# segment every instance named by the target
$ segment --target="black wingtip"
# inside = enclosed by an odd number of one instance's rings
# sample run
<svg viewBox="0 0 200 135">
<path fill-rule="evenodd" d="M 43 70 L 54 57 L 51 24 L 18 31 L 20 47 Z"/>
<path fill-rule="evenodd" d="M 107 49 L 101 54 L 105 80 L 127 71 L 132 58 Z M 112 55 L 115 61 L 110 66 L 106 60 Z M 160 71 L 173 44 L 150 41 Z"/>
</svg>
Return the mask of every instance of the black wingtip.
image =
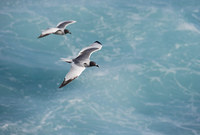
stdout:
<svg viewBox="0 0 200 135">
<path fill-rule="evenodd" d="M 48 35 L 44 35 L 40 34 L 42 35 L 38 36 L 38 40 L 40 38 L 42 38 L 46 36 Z"/>
<path fill-rule="evenodd" d="M 93 42 L 96 43 L 103 45 L 98 41 Z"/>
<path fill-rule="evenodd" d="M 41 35 L 37 37 L 38 39 L 43 37 Z"/>
<path fill-rule="evenodd" d="M 64 80 L 60 86 L 58 87 L 61 88 L 65 86 L 72 81 L 78 77 L 78 76 L 72 79 L 68 79 L 70 80 L 65 81 L 65 78 Z"/>
<path fill-rule="evenodd" d="M 49 35 L 50 34 L 46 34 L 42 35 L 42 34 L 38 37 L 39 38 L 37 39 L 42 38 Z"/>
<path fill-rule="evenodd" d="M 63 87 L 68 84 L 64 81 L 63 81 L 61 85 L 58 87 L 61 88 Z"/>
</svg>

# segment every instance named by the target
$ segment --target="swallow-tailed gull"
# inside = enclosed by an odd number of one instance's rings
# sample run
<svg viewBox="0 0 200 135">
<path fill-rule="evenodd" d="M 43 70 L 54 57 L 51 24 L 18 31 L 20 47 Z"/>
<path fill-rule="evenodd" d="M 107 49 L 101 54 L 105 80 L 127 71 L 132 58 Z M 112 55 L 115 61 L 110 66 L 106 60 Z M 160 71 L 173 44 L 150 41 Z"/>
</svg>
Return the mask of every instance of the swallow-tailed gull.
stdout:
<svg viewBox="0 0 200 135">
<path fill-rule="evenodd" d="M 82 49 L 79 53 L 77 57 L 71 60 L 68 60 L 64 58 L 61 58 L 61 60 L 66 62 L 71 63 L 71 68 L 70 70 L 66 75 L 63 82 L 62 83 L 59 88 L 60 88 L 66 85 L 71 82 L 71 81 L 75 79 L 84 71 L 86 67 L 90 67 L 94 66 L 99 67 L 94 61 L 90 61 L 90 57 L 92 53 L 97 51 L 101 49 L 102 48 L 102 44 L 98 41 L 95 41 L 94 43 L 87 47 Z"/>
<path fill-rule="evenodd" d="M 37 38 L 41 38 L 49 35 L 50 34 L 64 35 L 68 33 L 71 34 L 71 32 L 67 29 L 65 29 L 67 26 L 71 24 L 77 22 L 75 21 L 64 21 L 59 23 L 58 23 L 56 27 L 57 28 L 49 28 L 43 31 L 42 34 Z"/>
</svg>

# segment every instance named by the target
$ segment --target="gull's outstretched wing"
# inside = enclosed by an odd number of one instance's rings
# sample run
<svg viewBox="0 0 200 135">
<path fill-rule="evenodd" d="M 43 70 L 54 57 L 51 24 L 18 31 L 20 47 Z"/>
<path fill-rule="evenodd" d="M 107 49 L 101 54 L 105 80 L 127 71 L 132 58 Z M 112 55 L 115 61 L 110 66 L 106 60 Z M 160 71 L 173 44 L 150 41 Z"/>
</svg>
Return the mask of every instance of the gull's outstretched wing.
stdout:
<svg viewBox="0 0 200 135">
<path fill-rule="evenodd" d="M 63 28 L 63 29 L 69 25 L 75 23 L 77 21 L 64 21 L 59 23 L 58 23 L 56 27 L 59 28 Z"/>
<path fill-rule="evenodd" d="M 102 46 L 102 45 L 99 41 L 95 41 L 93 44 L 87 47 L 82 49 L 79 53 L 79 55 L 73 60 L 79 60 L 80 61 L 89 59 L 92 53 L 97 51 L 100 50 L 101 50 Z"/>
<path fill-rule="evenodd" d="M 77 66 L 76 64 L 72 63 L 71 65 L 71 69 L 70 70 L 66 75 L 63 82 L 62 83 L 59 87 L 59 88 L 63 87 L 78 77 L 85 69 L 85 67 Z"/>
<path fill-rule="evenodd" d="M 48 29 L 43 31 L 42 34 L 37 38 L 41 38 L 50 34 L 52 34 L 58 31 L 60 29 L 58 28 L 50 28 Z"/>
</svg>

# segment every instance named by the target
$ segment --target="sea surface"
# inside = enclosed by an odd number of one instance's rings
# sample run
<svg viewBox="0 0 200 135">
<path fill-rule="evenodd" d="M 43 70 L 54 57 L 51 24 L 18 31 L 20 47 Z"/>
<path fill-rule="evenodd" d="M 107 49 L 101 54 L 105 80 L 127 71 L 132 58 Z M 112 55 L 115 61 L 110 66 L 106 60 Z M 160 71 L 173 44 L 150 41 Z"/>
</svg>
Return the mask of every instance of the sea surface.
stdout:
<svg viewBox="0 0 200 135">
<path fill-rule="evenodd" d="M 80 0 L 0 0 L 0 135 L 200 135 L 200 0 Z M 92 67 L 87 69 L 76 79 L 66 86 L 60 89 L 58 88 L 70 68 L 70 64 L 60 61 L 60 58 L 75 58 L 81 49 L 93 43 L 95 41 L 100 41 L 103 46 L 101 50 L 92 54 L 91 59 L 98 64 L 100 68 Z M 72 33 L 63 36 L 51 35 L 40 39 L 36 38 L 47 28 L 54 27 L 61 21 L 76 20 L 77 22 L 67 27 Z"/>
</svg>

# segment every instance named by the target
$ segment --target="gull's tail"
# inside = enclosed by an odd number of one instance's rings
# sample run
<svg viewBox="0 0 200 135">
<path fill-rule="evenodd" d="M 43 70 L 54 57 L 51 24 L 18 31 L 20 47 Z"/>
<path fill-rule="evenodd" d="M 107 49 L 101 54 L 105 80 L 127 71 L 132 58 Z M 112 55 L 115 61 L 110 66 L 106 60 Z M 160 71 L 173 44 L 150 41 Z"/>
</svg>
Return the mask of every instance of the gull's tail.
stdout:
<svg viewBox="0 0 200 135">
<path fill-rule="evenodd" d="M 72 60 L 70 59 L 64 58 L 59 59 L 62 61 L 64 61 L 68 63 L 72 63 Z"/>
</svg>

